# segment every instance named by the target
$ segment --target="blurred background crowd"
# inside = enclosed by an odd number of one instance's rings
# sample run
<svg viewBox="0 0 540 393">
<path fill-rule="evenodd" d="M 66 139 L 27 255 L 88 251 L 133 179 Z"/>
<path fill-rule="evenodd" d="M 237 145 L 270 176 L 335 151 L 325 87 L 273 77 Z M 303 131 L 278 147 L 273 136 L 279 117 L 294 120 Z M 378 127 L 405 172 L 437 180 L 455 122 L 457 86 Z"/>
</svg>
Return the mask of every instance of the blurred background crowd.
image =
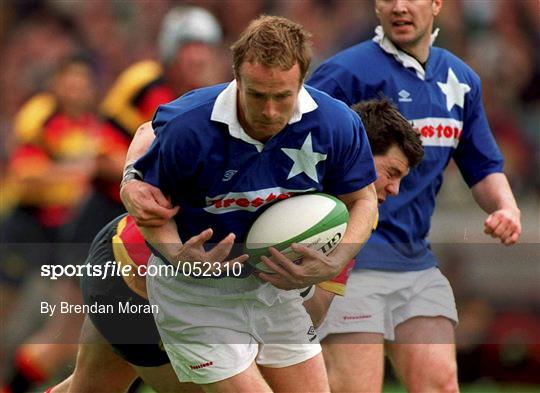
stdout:
<svg viewBox="0 0 540 393">
<path fill-rule="evenodd" d="M 51 0 L 1 0 L 0 8 L 0 220 L 4 234 L 12 229 L 6 222 L 18 205 L 44 202 L 43 196 L 34 183 L 25 184 L 24 179 L 43 170 L 48 177 L 69 179 L 69 210 L 41 209 L 39 219 L 52 227 L 63 225 L 74 217 L 94 187 L 108 188 L 105 192 L 114 193 L 125 151 L 129 138 L 109 132 L 108 126 L 132 135 L 134 129 L 115 116 L 110 106 L 112 87 L 123 72 L 134 64 L 150 59 L 161 61 L 172 89 L 156 93 L 160 99 L 176 96 L 201 85 L 232 80 L 232 71 L 229 47 L 251 20 L 262 13 L 284 15 L 301 23 L 313 34 L 314 52 L 313 67 L 336 52 L 372 36 L 376 21 L 372 0 L 201 0 L 197 1 L 147 0 L 118 1 L 110 0 L 71 1 Z M 482 233 L 483 213 L 474 204 L 455 167 L 448 168 L 446 181 L 440 196 L 431 239 L 441 258 L 441 263 L 455 290 L 461 322 L 458 328 L 458 343 L 461 380 L 468 381 L 489 378 L 497 381 L 540 383 L 540 140 L 540 3 L 536 0 L 446 0 L 435 25 L 441 29 L 436 44 L 449 50 L 465 60 L 480 76 L 483 82 L 485 108 L 493 131 L 506 160 L 505 168 L 523 213 L 524 229 L 521 244 L 509 250 L 489 241 Z M 162 21 L 173 6 L 194 3 L 211 12 L 222 26 L 222 37 L 213 49 L 211 67 L 203 66 L 202 52 L 183 68 L 181 77 L 166 73 L 168 64 L 160 44 Z M 67 127 L 96 129 L 97 138 L 88 138 L 87 132 L 63 138 L 65 146 L 54 145 L 50 154 L 64 157 L 70 165 L 54 166 L 40 152 L 20 148 L 37 136 L 32 121 L 45 115 L 49 97 L 43 91 L 54 96 L 67 119 L 60 118 L 56 127 L 60 133 Z M 18 308 L 5 291 L 1 294 L 0 333 L 5 339 L 8 326 L 6 308 Z M 146 119 L 155 107 L 149 98 Z M 37 98 L 40 105 L 27 106 Z"/>
</svg>

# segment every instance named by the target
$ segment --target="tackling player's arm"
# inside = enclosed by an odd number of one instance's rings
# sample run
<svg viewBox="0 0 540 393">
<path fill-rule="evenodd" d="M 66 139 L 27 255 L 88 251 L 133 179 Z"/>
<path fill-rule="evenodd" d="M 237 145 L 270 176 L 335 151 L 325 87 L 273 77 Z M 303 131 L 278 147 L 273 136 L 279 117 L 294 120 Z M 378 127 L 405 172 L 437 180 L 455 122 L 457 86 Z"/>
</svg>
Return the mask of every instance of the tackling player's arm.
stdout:
<svg viewBox="0 0 540 393">
<path fill-rule="evenodd" d="M 489 214 L 484 223 L 484 232 L 490 235 L 494 238 L 499 238 L 504 245 L 511 245 L 516 243 L 521 233 L 521 224 L 520 217 L 521 213 L 517 205 L 506 176 L 502 173 L 492 173 L 472 187 L 473 196 L 480 207 Z"/>
<path fill-rule="evenodd" d="M 354 258 L 362 246 L 368 239 L 377 217 L 377 197 L 373 183 L 369 185 L 355 192 L 338 196 L 346 205 L 349 212 L 349 221 L 343 238 L 339 245 L 327 256 L 320 252 L 299 244 L 294 244 L 290 247 L 296 252 L 303 255 L 302 263 L 297 265 L 273 247 L 268 248 L 273 259 L 263 256 L 261 260 L 276 273 L 258 273 L 260 278 L 271 283 L 275 286 L 282 289 L 289 289 L 302 288 L 331 279 L 339 274 L 350 260 Z"/>
<path fill-rule="evenodd" d="M 137 226 L 143 235 L 144 239 L 165 258 L 172 263 L 182 248 L 182 243 L 177 229 L 176 222 L 172 219 L 167 220 L 164 225 L 151 227 Z"/>
<path fill-rule="evenodd" d="M 346 265 L 350 260 L 354 258 L 360 249 L 368 239 L 376 223 L 378 214 L 377 201 L 377 194 L 373 183 L 355 192 L 339 196 L 337 197 L 342 200 L 348 208 L 349 216 L 348 224 L 342 241 L 330 255 L 340 261 L 339 267 L 329 279 L 335 277 Z"/>
<path fill-rule="evenodd" d="M 186 264 L 190 264 L 196 261 L 205 261 L 220 262 L 224 264 L 230 263 L 226 261 L 234 245 L 235 235 L 231 233 L 221 240 L 218 244 L 208 251 L 204 247 L 205 243 L 213 236 L 213 231 L 210 227 L 197 235 L 192 237 L 183 244 L 181 240 L 174 219 L 169 219 L 164 225 L 151 227 L 139 227 L 139 228 L 145 239 L 164 258 L 174 266 Z M 244 263 L 248 258 L 248 254 L 244 254 L 234 259 L 235 262 Z M 220 270 L 216 265 L 212 264 L 211 272 Z"/>
<path fill-rule="evenodd" d="M 145 154 L 155 138 L 154 131 L 150 121 L 140 126 L 134 136 L 127 153 L 124 169 L 124 177 L 122 181 L 120 193 L 121 198 L 124 205 L 139 227 L 158 227 L 166 224 L 168 220 L 178 213 L 179 207 L 174 207 L 158 188 L 138 180 L 137 173 L 133 167 L 134 162 Z"/>
<path fill-rule="evenodd" d="M 304 302 L 303 304 L 306 310 L 310 316 L 312 320 L 314 327 L 318 327 L 324 320 L 327 314 L 329 308 L 336 294 L 332 292 L 326 290 L 318 286 L 315 286 L 315 291 L 312 297 Z"/>
<path fill-rule="evenodd" d="M 304 299 L 303 305 L 310 316 L 315 327 L 317 327 L 322 323 L 326 316 L 330 306 L 335 296 L 345 296 L 347 282 L 354 265 L 355 261 L 353 258 L 340 273 L 339 275 L 330 280 L 322 282 L 314 287 L 312 292 L 301 292 L 301 294 Z"/>
</svg>

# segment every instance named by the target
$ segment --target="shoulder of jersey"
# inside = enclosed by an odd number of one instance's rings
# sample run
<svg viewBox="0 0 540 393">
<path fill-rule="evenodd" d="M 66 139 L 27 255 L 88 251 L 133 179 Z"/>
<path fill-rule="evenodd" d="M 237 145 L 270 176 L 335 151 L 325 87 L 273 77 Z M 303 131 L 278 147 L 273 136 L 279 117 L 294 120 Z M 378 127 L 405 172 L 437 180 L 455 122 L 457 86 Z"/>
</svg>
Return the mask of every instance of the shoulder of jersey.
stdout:
<svg viewBox="0 0 540 393">
<path fill-rule="evenodd" d="M 354 64 L 355 62 L 358 67 L 358 56 L 369 55 L 373 55 L 378 52 L 373 50 L 378 48 L 378 45 L 371 40 L 367 40 L 354 45 L 344 49 L 328 59 L 327 62 L 333 63 L 334 62 L 352 62 Z"/>
<path fill-rule="evenodd" d="M 370 39 L 345 49 L 339 52 L 321 64 L 319 72 L 329 73 L 326 77 L 337 78 L 338 82 L 342 77 L 349 78 L 347 77 L 360 78 L 363 80 L 368 80 L 379 77 L 375 76 L 380 74 L 384 68 L 384 53 L 380 47 Z"/>
<path fill-rule="evenodd" d="M 470 76 L 479 81 L 480 79 L 476 72 L 463 60 L 456 55 L 446 49 L 438 47 L 432 47 L 432 51 L 434 51 L 438 56 L 442 58 L 442 60 L 447 66 L 452 68 L 456 72 L 459 70 L 464 73 Z"/>
<path fill-rule="evenodd" d="M 345 119 L 342 115 L 347 114 L 352 115 L 353 111 L 343 102 L 331 96 L 325 92 L 317 89 L 310 86 L 306 86 L 306 89 L 318 105 L 317 109 L 319 114 L 323 118 L 330 119 L 333 123 L 341 121 Z M 339 112 L 340 116 L 336 116 Z"/>
<path fill-rule="evenodd" d="M 14 126 L 15 134 L 19 143 L 30 143 L 36 140 L 41 133 L 45 124 L 54 114 L 57 108 L 57 102 L 55 96 L 49 93 L 41 93 L 34 96 L 26 102 L 16 115 L 14 121 Z"/>
</svg>

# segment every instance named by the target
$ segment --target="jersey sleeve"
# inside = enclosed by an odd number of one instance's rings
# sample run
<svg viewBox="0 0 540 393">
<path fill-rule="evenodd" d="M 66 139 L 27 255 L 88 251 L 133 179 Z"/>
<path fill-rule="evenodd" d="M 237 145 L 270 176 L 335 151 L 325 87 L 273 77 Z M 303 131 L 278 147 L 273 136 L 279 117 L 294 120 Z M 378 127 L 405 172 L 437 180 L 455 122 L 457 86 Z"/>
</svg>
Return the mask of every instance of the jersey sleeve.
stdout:
<svg viewBox="0 0 540 393">
<path fill-rule="evenodd" d="M 502 172 L 504 161 L 501 153 L 496 143 L 487 121 L 482 102 L 482 94 L 479 80 L 475 85 L 476 89 L 472 90 L 469 100 L 469 104 L 466 108 L 462 134 L 454 155 L 454 159 L 459 168 L 466 183 L 471 187 L 492 173 Z"/>
<path fill-rule="evenodd" d="M 335 149 L 330 160 L 329 169 L 323 183 L 325 191 L 335 195 L 341 195 L 350 193 L 358 190 L 370 184 L 375 181 L 377 177 L 374 165 L 373 158 L 366 132 L 359 117 L 351 110 L 346 108 L 349 113 L 349 120 L 338 123 L 336 135 Z"/>
<path fill-rule="evenodd" d="M 191 176 L 196 172 L 200 159 L 204 156 L 203 145 L 195 133 L 182 125 L 180 119 L 167 119 L 169 110 L 164 107 L 160 107 L 153 121 L 153 127 L 155 131 L 156 137 L 148 152 L 135 163 L 135 168 L 143 173 L 144 181 L 159 188 L 167 195 L 171 195 L 182 186 L 189 187 L 186 183 Z"/>
</svg>

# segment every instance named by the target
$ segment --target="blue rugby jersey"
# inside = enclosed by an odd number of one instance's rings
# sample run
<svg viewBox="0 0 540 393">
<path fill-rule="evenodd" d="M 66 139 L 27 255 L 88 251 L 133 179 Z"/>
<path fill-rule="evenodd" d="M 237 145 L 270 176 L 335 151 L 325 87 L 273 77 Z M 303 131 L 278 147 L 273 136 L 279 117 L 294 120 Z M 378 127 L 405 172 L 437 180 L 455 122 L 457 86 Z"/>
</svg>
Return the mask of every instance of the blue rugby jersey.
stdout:
<svg viewBox="0 0 540 393">
<path fill-rule="evenodd" d="M 421 270 L 438 265 L 426 238 L 429 232 L 436 196 L 442 184 L 443 172 L 452 157 L 470 188 L 489 174 L 502 171 L 503 160 L 487 122 L 482 103 L 481 83 L 479 77 L 462 61 L 444 49 L 431 47 L 428 61 L 424 69 L 417 60 L 396 48 L 388 38 L 384 36 L 379 25 L 374 39 L 356 45 L 337 54 L 322 64 L 313 74 L 307 83 L 341 100 L 350 105 L 359 101 L 384 96 L 390 98 L 421 134 L 425 157 L 418 167 L 402 180 L 399 196 L 390 198 L 380 207 L 378 227 L 358 256 L 356 268 L 404 271 Z"/>
<path fill-rule="evenodd" d="M 278 200 L 297 194 L 320 191 L 335 195 L 341 195 L 356 191 L 373 182 L 376 178 L 371 152 L 365 131 L 358 116 L 343 103 L 313 88 L 301 88 L 296 110 L 287 126 L 264 144 L 249 137 L 239 125 L 236 114 L 236 82 L 193 91 L 168 104 L 159 107 L 153 120 L 156 138 L 150 149 L 134 166 L 143 172 L 145 181 L 158 187 L 166 194 L 171 196 L 173 204 L 182 206 L 180 212 L 175 218 L 181 239 L 185 241 L 209 227 L 215 231 L 211 241 L 219 241 L 231 232 L 236 234 L 237 242 L 243 242 L 250 226 L 268 205 Z"/>
</svg>

